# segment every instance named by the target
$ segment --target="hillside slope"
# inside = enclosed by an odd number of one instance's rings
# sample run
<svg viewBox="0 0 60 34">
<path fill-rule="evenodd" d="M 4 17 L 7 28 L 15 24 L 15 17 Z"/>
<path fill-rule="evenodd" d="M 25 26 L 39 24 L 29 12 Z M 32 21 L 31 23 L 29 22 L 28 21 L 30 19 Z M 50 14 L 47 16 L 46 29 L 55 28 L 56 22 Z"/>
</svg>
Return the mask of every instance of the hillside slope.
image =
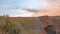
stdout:
<svg viewBox="0 0 60 34">
<path fill-rule="evenodd" d="M 59 20 L 60 16 L 56 17 L 58 16 L 47 16 L 35 17 L 8 17 L 0 16 L 0 34 L 3 34 L 1 33 L 5 34 L 9 33 L 7 34 L 45 34 L 49 32 L 46 32 L 45 28 L 49 26 L 54 25 L 54 28 L 57 34 L 59 34 L 60 30 L 60 26 L 59 28 L 60 22 L 60 18 Z"/>
</svg>

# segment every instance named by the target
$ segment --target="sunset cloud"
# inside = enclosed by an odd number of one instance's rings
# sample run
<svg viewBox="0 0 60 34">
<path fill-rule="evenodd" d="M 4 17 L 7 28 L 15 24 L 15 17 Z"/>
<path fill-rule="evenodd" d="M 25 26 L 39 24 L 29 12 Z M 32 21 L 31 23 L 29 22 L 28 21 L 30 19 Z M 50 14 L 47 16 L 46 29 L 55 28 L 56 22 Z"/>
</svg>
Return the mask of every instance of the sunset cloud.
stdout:
<svg viewBox="0 0 60 34">
<path fill-rule="evenodd" d="M 37 17 L 38 16 L 42 16 L 46 15 L 51 16 L 60 16 L 60 3 L 59 3 L 55 4 L 56 5 L 46 7 L 46 9 L 41 10 L 34 14 L 33 16 Z"/>
<path fill-rule="evenodd" d="M 19 17 L 17 16 L 22 17 L 36 17 L 45 15 L 52 16 L 60 16 L 60 0 L 8 0 L 10 1 L 6 0 L 0 0 L 0 15 L 2 15 L 6 14 L 7 16 L 7 14 L 11 17 Z M 32 11 L 24 10 L 22 9 L 35 9 L 39 11 L 34 12 L 36 11 Z"/>
</svg>

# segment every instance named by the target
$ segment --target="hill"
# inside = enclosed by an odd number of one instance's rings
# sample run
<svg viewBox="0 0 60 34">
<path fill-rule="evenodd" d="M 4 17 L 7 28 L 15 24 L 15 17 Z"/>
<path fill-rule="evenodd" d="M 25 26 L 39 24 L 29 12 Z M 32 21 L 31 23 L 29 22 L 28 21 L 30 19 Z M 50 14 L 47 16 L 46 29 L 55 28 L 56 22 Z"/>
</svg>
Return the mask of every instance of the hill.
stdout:
<svg viewBox="0 0 60 34">
<path fill-rule="evenodd" d="M 7 34 L 8 33 L 8 34 L 45 34 L 50 32 L 49 30 L 47 30 L 45 28 L 47 28 L 48 26 L 52 26 L 53 25 L 54 28 L 53 29 L 56 29 L 54 30 L 57 34 L 60 33 L 60 28 L 59 25 L 60 25 L 60 16 L 40 16 L 40 17 L 5 17 L 5 16 L 0 16 L 0 34 L 4 33 L 3 34 Z M 52 30 L 51 27 L 50 27 L 50 30 Z M 49 32 L 46 31 L 49 31 Z M 52 32 L 51 32 L 52 33 Z"/>
</svg>

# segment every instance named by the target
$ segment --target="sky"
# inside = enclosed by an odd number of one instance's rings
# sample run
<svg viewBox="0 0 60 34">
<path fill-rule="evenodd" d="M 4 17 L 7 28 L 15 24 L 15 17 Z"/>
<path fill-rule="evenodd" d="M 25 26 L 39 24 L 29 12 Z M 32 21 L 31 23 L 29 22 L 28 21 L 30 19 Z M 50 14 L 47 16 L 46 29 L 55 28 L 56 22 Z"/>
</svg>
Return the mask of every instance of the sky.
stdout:
<svg viewBox="0 0 60 34">
<path fill-rule="evenodd" d="M 45 0 L 0 0 L 0 7 L 9 8 L 9 9 L 14 8 L 18 9 L 21 8 L 34 8 L 42 7 L 43 6 L 43 2 L 45 2 Z M 39 7 L 37 7 L 37 6 L 38 6 Z"/>
<path fill-rule="evenodd" d="M 53 9 L 57 8 L 58 9 L 60 9 L 60 7 L 59 3 L 60 5 L 60 0 L 0 0 L 0 15 L 8 15 L 12 17 L 20 16 L 21 17 L 30 17 L 34 15 L 35 17 L 37 15 L 38 17 L 38 13 L 40 17 L 40 15 L 44 14 L 45 16 L 45 13 L 49 12 L 49 13 L 52 12 L 54 13 L 56 11 L 53 12 L 52 10 L 50 11 L 49 10 L 52 9 L 53 6 Z M 40 11 L 37 11 L 37 13 L 26 10 L 22 10 L 25 9 L 33 9 L 31 10 L 36 9 L 34 10 L 38 10 Z M 43 10 L 41 9 L 46 10 L 48 11 L 43 11 L 41 12 L 40 10 Z M 60 13 L 60 12 L 57 12 L 57 14 Z M 57 5 L 57 6 L 56 7 L 56 5 Z M 41 13 L 42 13 L 43 14 L 41 14 Z M 59 7 L 59 8 L 58 8 L 58 7 Z"/>
</svg>

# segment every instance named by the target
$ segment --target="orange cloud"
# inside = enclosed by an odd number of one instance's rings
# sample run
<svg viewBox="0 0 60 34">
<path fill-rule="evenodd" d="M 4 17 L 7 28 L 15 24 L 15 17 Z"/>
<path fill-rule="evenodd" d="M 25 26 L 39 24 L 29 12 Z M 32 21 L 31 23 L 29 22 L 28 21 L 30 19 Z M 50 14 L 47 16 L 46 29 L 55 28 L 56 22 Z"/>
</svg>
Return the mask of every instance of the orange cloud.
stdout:
<svg viewBox="0 0 60 34">
<path fill-rule="evenodd" d="M 60 16 L 60 3 L 56 4 L 52 6 L 49 6 L 42 10 L 41 10 L 31 16 L 35 16 L 34 17 L 46 15 L 51 16 Z M 46 10 L 46 11 L 45 12 L 45 10 Z"/>
</svg>

